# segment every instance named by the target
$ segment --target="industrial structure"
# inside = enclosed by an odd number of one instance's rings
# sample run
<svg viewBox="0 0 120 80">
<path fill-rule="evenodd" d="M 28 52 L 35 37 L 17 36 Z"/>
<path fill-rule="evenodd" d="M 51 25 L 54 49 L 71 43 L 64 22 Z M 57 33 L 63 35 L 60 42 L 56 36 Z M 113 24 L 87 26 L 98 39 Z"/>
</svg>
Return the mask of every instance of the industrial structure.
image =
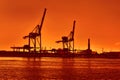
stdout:
<svg viewBox="0 0 120 80">
<path fill-rule="evenodd" d="M 36 52 L 36 48 L 37 48 L 36 46 L 38 42 L 39 47 L 38 48 L 40 48 L 40 53 L 41 51 L 42 42 L 41 39 L 41 32 L 44 20 L 46 13 L 46 8 L 45 8 L 42 19 L 41 24 L 39 24 L 31 31 L 33 32 L 31 32 L 26 36 L 22 37 L 25 39 L 28 38 L 28 45 L 26 47 L 28 46 L 29 48 L 29 53 L 31 50 L 31 42 L 32 40 L 34 46 L 33 49 L 34 47 L 34 52 Z"/>
<path fill-rule="evenodd" d="M 70 50 L 74 51 L 74 38 L 75 26 L 76 21 L 74 21 L 73 24 L 73 28 L 69 35 L 67 36 L 62 36 L 62 40 L 59 40 L 55 42 L 57 43 L 61 43 L 62 41 L 63 46 L 63 50 L 67 50 L 72 51 Z"/>
<path fill-rule="evenodd" d="M 43 24 L 45 18 L 46 12 L 47 9 L 45 7 L 44 12 L 42 18 L 41 23 L 36 26 L 32 31 L 33 32 L 31 32 L 26 36 L 22 37 L 25 39 L 28 39 L 28 44 L 23 46 L 24 47 L 11 47 L 15 52 L 16 50 L 19 51 L 22 49 L 24 50 L 22 51 L 28 50 L 30 53 L 32 48 L 33 49 L 34 49 L 34 52 L 36 52 L 36 49 L 39 48 L 40 53 L 41 53 L 42 41 L 41 36 L 41 32 Z M 33 47 L 31 46 L 31 41 L 33 45 Z M 37 47 L 37 43 L 38 45 L 39 47 Z"/>
<path fill-rule="evenodd" d="M 90 38 L 88 38 L 88 48 L 86 53 L 90 55 L 91 53 L 92 55 L 92 51 L 90 47 L 91 47 L 90 44 Z"/>
<path fill-rule="evenodd" d="M 28 41 L 27 45 L 25 45 L 21 47 L 14 47 L 16 46 L 10 47 L 14 50 L 12 51 L 0 51 L 0 56 L 17 57 L 76 57 L 91 58 L 120 58 L 120 52 L 104 52 L 100 54 L 99 55 L 96 51 L 92 51 L 90 47 L 91 43 L 90 42 L 90 38 L 88 38 L 88 48 L 84 50 L 74 50 L 74 39 L 75 27 L 76 21 L 74 20 L 73 24 L 73 28 L 69 35 L 67 36 L 63 36 L 62 35 L 61 40 L 56 41 L 56 43 L 62 43 L 63 47 L 61 51 L 61 48 L 60 50 L 58 49 L 44 50 L 40 49 L 42 48 L 42 44 L 41 33 L 42 28 L 46 13 L 46 9 L 45 7 L 44 12 L 42 18 L 41 23 L 36 26 L 28 35 L 23 37 L 24 39 L 28 39 Z M 44 53 L 42 54 L 35 54 L 37 53 Z M 20 51 L 23 50 L 22 52 Z M 31 53 L 33 54 L 28 54 Z M 37 50 L 38 49 L 40 50 Z M 26 50 L 28 51 L 25 51 Z M 21 53 L 23 54 L 20 54 Z"/>
</svg>

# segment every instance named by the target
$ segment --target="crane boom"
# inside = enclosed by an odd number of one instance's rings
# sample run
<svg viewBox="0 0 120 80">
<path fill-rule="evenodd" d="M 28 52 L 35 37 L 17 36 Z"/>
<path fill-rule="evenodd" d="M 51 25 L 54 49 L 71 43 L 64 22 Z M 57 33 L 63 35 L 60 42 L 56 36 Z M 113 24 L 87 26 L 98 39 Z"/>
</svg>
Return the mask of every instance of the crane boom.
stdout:
<svg viewBox="0 0 120 80">
<path fill-rule="evenodd" d="M 35 53 L 36 51 L 36 42 L 37 40 L 40 47 L 40 51 L 41 51 L 41 47 L 42 43 L 41 38 L 41 31 L 43 24 L 46 13 L 46 9 L 47 10 L 45 7 L 44 12 L 42 18 L 41 23 L 36 26 L 35 27 L 32 31 L 33 32 L 31 32 L 26 36 L 23 37 L 24 39 L 29 38 L 28 40 L 28 44 L 30 47 L 31 39 L 32 39 L 34 43 L 33 42 L 34 48 Z M 39 39 L 39 40 L 36 39 L 40 38 Z M 30 48 L 29 51 L 30 53 Z"/>
<path fill-rule="evenodd" d="M 74 52 L 74 37 L 75 27 L 76 21 L 74 19 L 73 26 L 73 32 L 72 36 L 73 44 L 73 54 Z"/>
<path fill-rule="evenodd" d="M 74 36 L 75 28 L 76 21 L 74 19 L 73 26 L 72 37 L 73 41 L 74 40 Z"/>
<path fill-rule="evenodd" d="M 41 24 L 39 26 L 39 34 L 41 34 L 41 31 L 43 24 L 46 13 L 46 9 L 47 10 L 45 7 L 43 15 L 41 22 Z"/>
<path fill-rule="evenodd" d="M 41 35 L 41 31 L 43 24 L 46 13 L 46 9 L 47 10 L 45 7 L 44 11 L 41 23 L 39 26 L 39 32 L 38 30 L 40 37 L 40 44 L 39 42 L 40 48 L 40 54 L 41 52 L 42 44 Z"/>
</svg>

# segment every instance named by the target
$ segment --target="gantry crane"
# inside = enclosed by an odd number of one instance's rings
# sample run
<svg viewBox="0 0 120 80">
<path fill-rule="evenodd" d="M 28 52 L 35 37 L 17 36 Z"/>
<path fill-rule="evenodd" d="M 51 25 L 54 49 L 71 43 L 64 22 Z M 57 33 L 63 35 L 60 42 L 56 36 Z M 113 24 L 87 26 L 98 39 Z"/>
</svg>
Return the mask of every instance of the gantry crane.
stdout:
<svg viewBox="0 0 120 80">
<path fill-rule="evenodd" d="M 41 52 L 42 43 L 41 38 L 41 31 L 43 24 L 46 13 L 46 9 L 47 10 L 45 7 L 43 15 L 41 22 L 41 24 L 39 24 L 31 31 L 33 32 L 31 32 L 26 36 L 22 37 L 25 39 L 28 38 L 28 42 L 29 50 L 30 53 L 31 45 L 31 40 L 33 42 L 34 48 L 33 46 L 35 53 L 36 51 L 36 43 L 38 42 L 40 50 L 40 54 Z"/>
<path fill-rule="evenodd" d="M 58 43 L 62 42 L 63 46 L 63 50 L 66 49 L 75 51 L 74 50 L 74 38 L 75 26 L 76 21 L 74 19 L 73 25 L 73 29 L 72 30 L 68 36 L 62 36 L 62 40 L 59 40 L 55 42 Z M 73 42 L 72 46 L 71 43 L 71 42 Z"/>
</svg>

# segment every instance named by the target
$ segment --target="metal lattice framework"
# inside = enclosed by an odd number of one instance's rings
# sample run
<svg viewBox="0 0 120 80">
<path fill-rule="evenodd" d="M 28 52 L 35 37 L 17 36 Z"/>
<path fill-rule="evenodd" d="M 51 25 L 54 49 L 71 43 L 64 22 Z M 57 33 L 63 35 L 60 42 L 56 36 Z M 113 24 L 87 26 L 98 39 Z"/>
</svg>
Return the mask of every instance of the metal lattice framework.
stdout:
<svg viewBox="0 0 120 80">
<path fill-rule="evenodd" d="M 73 28 L 69 35 L 67 36 L 62 36 L 62 40 L 59 40 L 55 42 L 58 43 L 62 42 L 63 46 L 63 49 L 73 50 L 74 52 L 74 38 L 75 26 L 76 21 L 74 21 L 73 24 Z M 70 44 L 73 43 L 72 45 Z"/>
<path fill-rule="evenodd" d="M 41 36 L 41 32 L 44 20 L 46 13 L 46 8 L 45 8 L 41 22 L 41 24 L 39 24 L 32 30 L 33 31 L 28 34 L 28 35 L 23 37 L 24 39 L 28 38 L 28 42 L 29 50 L 30 53 L 31 47 L 31 40 L 32 42 L 34 46 L 34 48 L 33 46 L 35 53 L 36 51 L 37 46 L 36 48 L 37 42 L 39 46 L 38 48 L 40 48 L 40 53 L 41 51 L 42 43 Z"/>
</svg>

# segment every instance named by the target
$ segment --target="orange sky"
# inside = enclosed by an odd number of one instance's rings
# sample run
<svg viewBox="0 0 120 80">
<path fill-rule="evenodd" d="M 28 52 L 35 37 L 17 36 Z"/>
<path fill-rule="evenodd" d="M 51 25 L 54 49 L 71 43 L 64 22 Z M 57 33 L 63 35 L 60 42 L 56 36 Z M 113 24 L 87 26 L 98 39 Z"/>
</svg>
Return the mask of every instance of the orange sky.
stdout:
<svg viewBox="0 0 120 80">
<path fill-rule="evenodd" d="M 42 45 L 43 47 L 47 47 L 47 49 L 51 48 L 55 48 L 62 47 L 62 44 L 56 44 L 55 41 L 61 39 L 61 36 L 66 35 L 70 34 L 69 33 L 72 29 L 73 20 L 76 20 L 75 39 L 75 48 L 80 49 L 86 49 L 87 47 L 87 39 L 91 37 L 91 48 L 96 51 L 101 51 L 102 47 L 103 49 L 104 47 L 105 51 L 109 51 L 120 50 L 120 22 L 120 0 L 0 0 L 0 50 L 10 50 L 10 47 L 14 45 L 17 46 L 23 46 L 28 41 L 21 38 L 28 34 L 36 25 L 40 23 L 43 14 L 44 8 L 47 8 L 47 12 L 42 30 Z"/>
</svg>

